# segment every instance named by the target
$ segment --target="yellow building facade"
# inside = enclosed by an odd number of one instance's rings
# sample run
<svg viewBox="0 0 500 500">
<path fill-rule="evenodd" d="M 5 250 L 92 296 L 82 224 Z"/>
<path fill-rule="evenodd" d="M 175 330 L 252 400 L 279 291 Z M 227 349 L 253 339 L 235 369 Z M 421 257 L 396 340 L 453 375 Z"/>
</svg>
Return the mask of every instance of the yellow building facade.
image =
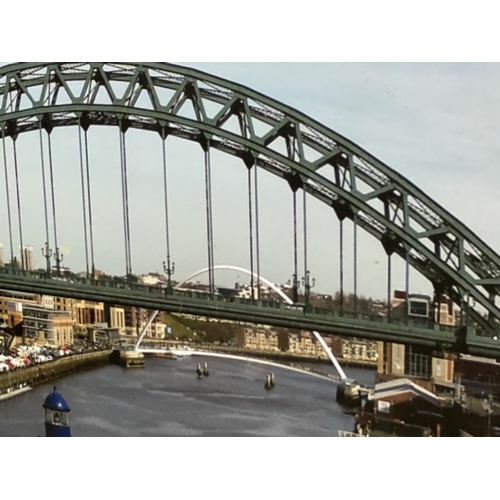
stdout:
<svg viewBox="0 0 500 500">
<path fill-rule="evenodd" d="M 28 345 L 41 344 L 55 346 L 65 346 L 73 344 L 74 340 L 74 321 L 71 317 L 70 313 L 66 311 L 58 311 L 54 309 L 50 309 L 37 305 L 24 305 L 23 310 L 23 342 Z"/>
<path fill-rule="evenodd" d="M 32 305 L 40 304 L 40 295 L 20 292 L 14 292 L 6 290 L 0 290 L 0 323 L 4 323 L 13 328 L 23 321 L 23 304 Z"/>
</svg>

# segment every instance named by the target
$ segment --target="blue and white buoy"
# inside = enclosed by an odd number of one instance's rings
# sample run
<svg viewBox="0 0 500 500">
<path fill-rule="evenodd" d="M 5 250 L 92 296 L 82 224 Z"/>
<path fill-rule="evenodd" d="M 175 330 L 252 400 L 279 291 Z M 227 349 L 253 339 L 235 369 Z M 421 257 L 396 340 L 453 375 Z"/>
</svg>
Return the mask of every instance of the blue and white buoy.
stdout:
<svg viewBox="0 0 500 500">
<path fill-rule="evenodd" d="M 56 387 L 54 387 L 53 392 L 48 395 L 45 400 L 43 406 L 45 409 L 45 423 L 46 437 L 71 437 L 71 432 L 69 416 L 70 409 L 64 398 L 57 392 Z"/>
</svg>

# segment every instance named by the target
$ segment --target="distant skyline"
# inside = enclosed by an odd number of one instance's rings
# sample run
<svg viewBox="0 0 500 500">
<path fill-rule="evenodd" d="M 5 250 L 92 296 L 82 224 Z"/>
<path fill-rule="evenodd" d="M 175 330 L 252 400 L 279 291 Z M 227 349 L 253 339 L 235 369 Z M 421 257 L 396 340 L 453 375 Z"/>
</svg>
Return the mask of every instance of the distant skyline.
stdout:
<svg viewBox="0 0 500 500">
<path fill-rule="evenodd" d="M 499 253 L 500 244 L 495 215 L 500 207 L 498 192 L 500 180 L 496 173 L 500 150 L 497 112 L 500 102 L 496 89 L 500 80 L 500 66 L 496 64 L 474 64 L 248 63 L 180 63 L 235 81 L 261 92 L 303 112 L 358 144 L 413 182 L 464 223 Z M 165 257 L 161 156 L 161 144 L 158 135 L 131 130 L 127 133 L 133 266 L 134 272 L 161 271 Z M 199 146 L 175 138 L 167 141 L 170 186 L 172 259 L 176 262 L 175 279 L 181 280 L 206 265 L 203 155 Z M 89 132 L 94 211 L 101 216 L 95 221 L 96 267 L 116 274 L 124 274 L 123 231 L 118 140 L 118 130 L 92 127 Z M 245 168 L 241 161 L 215 151 L 212 155 L 213 171 L 215 263 L 249 267 Z M 291 191 L 284 181 L 262 171 L 260 183 L 261 270 L 264 277 L 282 284 L 292 277 L 293 265 Z M 64 264 L 77 271 L 84 269 L 81 217 L 78 146 L 76 129 L 53 131 L 54 164 L 58 213 L 59 246 L 67 250 Z M 309 268 L 317 283 L 315 291 L 334 294 L 338 289 L 338 223 L 331 210 L 308 197 Z M 23 209 L 24 245 L 34 246 L 36 267 L 43 267 L 44 261 L 40 250 L 45 242 L 40 174 L 38 135 L 32 133 L 19 136 L 18 150 Z M 379 242 L 359 230 L 358 293 L 376 298 L 386 298 L 386 256 Z M 351 224 L 345 223 L 345 292 L 352 292 L 352 243 Z M 431 293 L 430 283 L 412 271 L 410 289 L 415 292 Z M 404 288 L 404 265 L 393 258 L 393 288 Z M 3 159 L 0 163 L 0 221 L 6 221 Z M 2 222 L 0 236 L 6 262 L 10 257 L 7 226 Z M 11 198 L 14 219 L 12 160 L 9 155 Z M 236 275 L 224 275 L 220 283 L 233 283 Z M 19 249 L 18 236 L 14 230 L 14 248 Z M 299 259 L 300 277 L 304 270 Z"/>
</svg>

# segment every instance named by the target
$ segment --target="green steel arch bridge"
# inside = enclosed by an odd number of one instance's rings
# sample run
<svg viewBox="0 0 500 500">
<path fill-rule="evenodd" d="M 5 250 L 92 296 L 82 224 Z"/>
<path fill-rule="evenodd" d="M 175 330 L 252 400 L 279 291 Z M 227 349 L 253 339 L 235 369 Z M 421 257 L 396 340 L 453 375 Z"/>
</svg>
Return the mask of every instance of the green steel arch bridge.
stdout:
<svg viewBox="0 0 500 500">
<path fill-rule="evenodd" d="M 165 63 L 46 63 L 17 63 L 0 68 L 0 123 L 4 186 L 0 193 L 7 214 L 2 222 L 9 239 L 4 258 L 11 263 L 0 268 L 0 288 L 214 317 L 426 346 L 435 352 L 454 351 L 500 358 L 500 256 L 465 225 L 399 173 L 351 141 L 299 111 L 244 86 L 197 70 Z M 360 228 L 381 242 L 387 256 L 387 290 L 390 304 L 392 258 L 397 255 L 406 262 L 406 294 L 410 267 L 430 281 L 438 298 L 446 293 L 461 310 L 461 323 L 454 328 L 434 322 L 392 317 L 390 306 L 386 318 L 343 309 L 343 228 L 346 223 L 353 227 L 354 293 L 357 297 L 357 232 Z M 198 143 L 204 153 L 208 293 L 174 289 L 170 281 L 175 269 L 170 248 L 171 209 L 166 150 L 169 136 Z M 133 279 L 129 192 L 130 164 L 127 155 L 127 132 L 131 129 L 150 131 L 159 137 L 162 159 L 164 201 L 165 267 L 168 287 L 140 285 Z M 214 149 L 240 159 L 247 170 L 249 249 L 252 298 L 225 300 L 216 293 L 212 198 L 212 153 Z M 115 127 L 119 136 L 119 148 L 125 264 L 125 280 L 97 279 L 96 272 L 94 225 L 99 216 L 93 203 L 92 168 L 88 130 L 95 126 Z M 259 297 L 260 255 L 258 194 L 259 174 L 263 169 L 282 179 L 291 189 L 293 208 L 293 255 L 292 284 L 294 307 Z M 64 211 L 55 188 L 52 146 L 53 130 L 62 127 L 73 127 L 79 155 L 81 198 L 81 213 L 75 215 L 75 223 L 82 228 L 86 268 L 85 277 L 64 278 L 62 271 L 63 253 L 59 247 L 58 220 Z M 332 209 L 339 220 L 341 249 L 339 253 L 341 303 L 338 311 L 317 309 L 309 301 L 313 283 L 308 260 L 307 201 L 313 197 Z M 30 200 L 26 184 L 20 183 L 19 135 L 31 132 L 39 138 L 38 165 L 29 165 L 37 176 L 28 189 L 42 189 L 46 269 L 42 271 L 31 270 L 26 253 L 21 251 L 27 239 L 23 209 Z M 298 197 L 302 197 L 302 227 L 297 223 Z M 304 287 L 304 304 L 298 305 L 300 281 Z M 303 232 L 303 250 L 298 249 L 298 233 Z M 299 252 L 303 266 L 299 271 Z"/>
</svg>

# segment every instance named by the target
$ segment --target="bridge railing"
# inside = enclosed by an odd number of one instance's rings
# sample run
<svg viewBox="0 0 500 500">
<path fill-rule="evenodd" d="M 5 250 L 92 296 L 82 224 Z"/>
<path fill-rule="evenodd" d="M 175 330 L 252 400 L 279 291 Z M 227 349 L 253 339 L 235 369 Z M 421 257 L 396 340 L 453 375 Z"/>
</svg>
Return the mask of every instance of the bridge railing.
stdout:
<svg viewBox="0 0 500 500">
<path fill-rule="evenodd" d="M 26 277 L 36 279 L 46 279 L 46 273 L 43 271 L 26 270 L 18 269 L 13 269 L 5 267 L 0 267 L 0 274 L 5 275 L 10 275 L 23 278 Z"/>
<path fill-rule="evenodd" d="M 286 310 L 287 315 L 308 316 L 322 316 L 326 318 L 333 318 L 351 320 L 359 320 L 367 322 L 385 324 L 424 330 L 438 330 L 444 332 L 455 332 L 455 327 L 447 325 L 440 325 L 426 319 L 386 317 L 387 316 L 353 312 L 314 307 L 309 310 L 302 304 L 286 304 L 281 301 L 273 299 L 263 300 L 257 300 L 249 298 L 235 297 L 227 298 L 216 292 L 212 294 L 197 290 L 183 290 L 173 289 L 168 292 L 168 298 L 184 298 L 222 303 L 230 303 L 235 306 L 264 308 L 278 310 Z M 0 267 L 0 275 L 7 275 L 22 279 L 33 279 L 59 283 L 63 286 L 70 285 L 71 287 L 78 286 L 118 289 L 124 293 L 136 292 L 158 296 L 167 296 L 167 291 L 163 285 L 147 285 L 140 283 L 132 283 L 122 278 L 106 279 L 97 279 L 76 276 L 66 277 L 49 276 L 44 270 L 30 271 Z"/>
<path fill-rule="evenodd" d="M 414 328 L 432 330 L 436 330 L 454 332 L 456 328 L 450 325 L 441 325 L 427 319 L 390 317 L 363 313 L 358 313 L 319 308 L 313 308 L 313 314 L 318 315 L 339 317 L 337 318 L 354 319 L 378 323 L 386 323 L 391 325 L 406 326 Z"/>
</svg>

